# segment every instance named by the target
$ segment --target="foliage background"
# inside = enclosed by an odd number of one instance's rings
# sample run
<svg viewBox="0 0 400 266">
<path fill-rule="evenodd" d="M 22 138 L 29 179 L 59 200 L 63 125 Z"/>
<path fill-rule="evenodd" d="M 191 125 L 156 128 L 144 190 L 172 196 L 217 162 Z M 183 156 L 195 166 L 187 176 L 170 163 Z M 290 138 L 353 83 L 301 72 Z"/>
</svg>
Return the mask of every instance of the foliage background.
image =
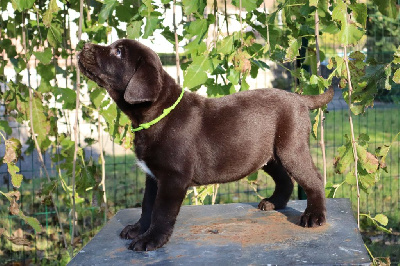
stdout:
<svg viewBox="0 0 400 266">
<path fill-rule="evenodd" d="M 120 169 L 115 157 L 103 157 L 103 128 L 114 142 L 129 149 L 134 138 L 127 118 L 106 95 L 105 91 L 87 79 L 81 84 L 75 65 L 76 54 L 84 44 L 77 35 L 82 29 L 84 39 L 96 43 L 110 43 L 110 37 L 152 39 L 162 34 L 178 52 L 183 75 L 181 83 L 185 88 L 195 91 L 202 88 L 211 97 L 218 97 L 235 92 L 249 89 L 249 82 L 273 64 L 281 66 L 278 71 L 287 72 L 286 86 L 299 93 L 318 94 L 331 85 L 338 86 L 347 104 L 332 119 L 321 110 L 311 116 L 315 120 L 314 135 L 319 136 L 318 124 L 325 115 L 331 121 L 342 120 L 340 139 L 336 142 L 338 131 L 335 125 L 326 129 L 327 147 L 340 146 L 339 150 L 327 153 L 329 169 L 327 184 L 327 196 L 339 195 L 353 197 L 357 209 L 358 194 L 363 197 L 361 211 L 368 215 L 371 198 L 366 192 L 380 193 L 379 182 L 385 171 L 396 171 L 391 188 L 400 191 L 398 167 L 398 115 L 391 119 L 392 128 L 381 137 L 356 127 L 358 123 L 374 111 L 374 129 L 387 122 L 387 113 L 381 115 L 377 109 L 365 111 L 378 100 L 393 103 L 398 103 L 397 84 L 400 80 L 399 63 L 398 14 L 397 1 L 373 1 L 367 5 L 356 1 L 332 0 L 294 0 L 276 1 L 274 9 L 267 11 L 266 4 L 259 0 L 211 1 L 150 1 L 106 0 L 102 1 L 54 0 L 1 0 L 0 77 L 6 86 L 1 91 L 4 119 L 0 123 L 1 140 L 5 145 L 2 161 L 7 167 L 10 182 L 0 189 L 5 201 L 1 204 L 12 214 L 0 224 L 0 233 L 5 261 L 19 250 L 24 258 L 33 258 L 35 263 L 57 259 L 66 263 L 118 208 L 140 204 L 141 173 Z M 234 200 L 217 195 L 231 194 L 229 186 L 210 186 L 191 190 L 186 203 L 229 202 Z M 36 156 L 42 166 L 34 176 L 42 178 L 23 181 L 21 156 Z M 262 172 L 247 177 L 246 189 L 262 194 L 268 182 Z M 365 222 L 365 228 L 372 226 L 388 231 L 383 227 L 391 222 L 376 208 Z M 26 127 L 28 138 L 21 143 L 19 139 L 12 137 L 13 127 Z M 394 225 L 399 218 L 398 193 L 391 193 L 390 207 L 398 208 L 391 220 Z M 88 125 L 93 133 L 91 137 L 78 140 L 79 125 Z M 327 74 L 318 73 L 319 61 L 325 62 Z M 347 126 L 343 121 L 356 115 L 363 116 Z M 92 146 L 98 146 L 101 156 L 90 156 Z M 321 42 L 317 45 L 315 30 L 317 22 L 320 30 Z M 114 177 L 107 187 L 104 181 L 105 173 Z M 169 25 L 163 21 L 172 14 L 174 23 Z M 121 159 L 126 162 L 135 160 L 128 154 Z M 132 176 L 136 178 L 122 179 L 121 175 Z M 126 197 L 117 197 L 123 189 Z M 134 186 L 134 191 L 128 192 L 129 186 Z M 257 196 L 252 196 L 248 201 L 255 201 Z M 24 186 L 30 186 L 31 190 L 23 190 Z M 14 74 L 6 72 L 12 67 Z"/>
</svg>

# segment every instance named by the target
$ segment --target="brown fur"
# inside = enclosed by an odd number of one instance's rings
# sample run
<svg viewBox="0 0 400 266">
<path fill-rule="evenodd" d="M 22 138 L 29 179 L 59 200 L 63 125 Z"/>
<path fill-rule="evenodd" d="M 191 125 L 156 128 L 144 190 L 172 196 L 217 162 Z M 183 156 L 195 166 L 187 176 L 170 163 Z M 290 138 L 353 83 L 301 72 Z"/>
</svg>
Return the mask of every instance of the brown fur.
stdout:
<svg viewBox="0 0 400 266">
<path fill-rule="evenodd" d="M 303 187 L 308 197 L 307 207 L 300 220 L 300 225 L 311 227 L 323 224 L 326 220 L 325 198 L 322 179 L 313 162 L 309 150 L 309 135 L 311 127 L 308 110 L 326 105 L 333 97 L 333 89 L 320 96 L 303 96 L 275 89 L 263 89 L 241 92 L 215 99 L 207 98 L 186 91 L 182 100 L 171 113 L 162 120 L 148 129 L 136 132 L 134 142 L 135 152 L 138 160 L 144 161 L 155 177 L 148 174 L 142 208 L 142 216 L 136 224 L 125 227 L 121 233 L 121 237 L 133 240 L 129 248 L 139 251 L 156 249 L 164 245 L 172 233 L 174 224 L 187 190 L 191 186 L 236 181 L 262 168 L 273 177 L 276 187 L 272 196 L 261 201 L 258 207 L 262 210 L 285 208 L 293 189 L 293 179 Z M 109 46 L 86 44 L 79 56 L 79 66 L 84 74 L 105 88 L 123 112 L 131 119 L 133 127 L 150 121 L 159 116 L 165 108 L 171 107 L 181 94 L 181 88 L 163 69 L 157 54 L 142 44 L 131 40 L 119 40 Z"/>
</svg>

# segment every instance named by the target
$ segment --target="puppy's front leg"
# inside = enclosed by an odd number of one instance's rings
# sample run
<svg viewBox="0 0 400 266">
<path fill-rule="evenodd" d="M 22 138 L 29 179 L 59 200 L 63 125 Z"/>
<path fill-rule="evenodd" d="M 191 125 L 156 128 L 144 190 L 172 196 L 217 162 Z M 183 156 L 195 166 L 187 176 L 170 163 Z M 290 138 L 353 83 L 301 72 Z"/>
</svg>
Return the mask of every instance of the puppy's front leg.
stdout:
<svg viewBox="0 0 400 266">
<path fill-rule="evenodd" d="M 144 195 L 142 203 L 142 212 L 141 217 L 138 222 L 132 225 L 128 225 L 120 232 L 120 237 L 124 239 L 133 239 L 140 235 L 144 233 L 149 229 L 151 222 L 151 217 L 155 200 L 157 193 L 157 182 L 154 178 L 147 175 L 146 178 L 146 183 Z"/>
<path fill-rule="evenodd" d="M 175 222 L 183 200 L 186 194 L 187 186 L 183 185 L 177 178 L 172 178 L 169 176 L 163 179 L 160 178 L 158 182 L 158 190 L 151 218 L 151 224 L 149 229 L 143 234 L 134 239 L 128 248 L 137 251 L 147 251 L 154 250 L 164 245 L 169 239 L 172 233 Z"/>
</svg>

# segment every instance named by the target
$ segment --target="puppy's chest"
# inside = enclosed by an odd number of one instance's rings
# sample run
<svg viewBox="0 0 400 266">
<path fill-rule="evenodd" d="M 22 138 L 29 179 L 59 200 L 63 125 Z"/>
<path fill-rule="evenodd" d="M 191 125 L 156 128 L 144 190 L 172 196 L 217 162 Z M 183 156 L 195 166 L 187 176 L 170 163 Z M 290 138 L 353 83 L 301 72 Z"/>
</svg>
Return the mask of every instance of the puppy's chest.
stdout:
<svg viewBox="0 0 400 266">
<path fill-rule="evenodd" d="M 147 165 L 145 161 L 143 160 L 138 159 L 136 162 L 137 166 L 145 173 L 149 176 L 156 180 L 158 179 L 156 177 Z"/>
</svg>

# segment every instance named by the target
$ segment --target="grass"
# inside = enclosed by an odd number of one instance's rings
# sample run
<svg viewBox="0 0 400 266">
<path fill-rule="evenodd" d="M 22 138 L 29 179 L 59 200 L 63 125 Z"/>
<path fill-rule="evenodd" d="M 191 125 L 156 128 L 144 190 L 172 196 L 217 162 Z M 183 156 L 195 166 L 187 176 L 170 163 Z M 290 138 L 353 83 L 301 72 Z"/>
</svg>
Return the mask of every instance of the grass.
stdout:
<svg viewBox="0 0 400 266">
<path fill-rule="evenodd" d="M 18 218 L 8 215 L 8 201 L 3 198 L 0 202 L 0 228 L 10 228 L 6 235 L 21 234 L 23 228 L 25 235 L 33 244 L 28 247 L 24 247 L 12 244 L 3 237 L 0 238 L 0 264 L 5 264 L 14 261 L 21 261 L 46 264 L 57 263 L 64 264 L 70 259 L 62 246 L 57 220 L 53 210 L 41 204 L 41 200 L 37 195 L 43 180 L 37 179 L 24 181 L 20 191 L 22 192 L 21 205 L 25 214 L 37 217 L 45 229 L 40 233 L 32 232 L 29 226 L 22 223 Z M 145 175 L 135 167 L 133 155 L 106 156 L 106 183 L 109 213 L 105 213 L 100 207 L 93 207 L 89 199 L 79 208 L 78 227 L 79 237 L 73 238 L 76 245 L 75 253 L 84 245 L 101 229 L 106 219 L 112 217 L 119 209 L 140 206 L 143 195 L 145 183 Z M 373 254 L 378 257 L 390 257 L 392 263 L 399 262 L 399 239 L 400 225 L 399 196 L 400 192 L 399 175 L 399 140 L 395 140 L 387 160 L 388 168 L 388 173 L 384 173 L 370 194 L 361 193 L 361 202 L 362 212 L 374 214 L 383 213 L 389 217 L 389 223 L 388 227 L 393 229 L 394 234 L 390 236 L 378 232 L 364 220 L 363 225 L 364 231 L 362 236 Z M 355 123 L 356 137 L 361 133 L 367 133 L 370 137 L 370 152 L 374 151 L 376 147 L 390 143 L 395 135 L 400 131 L 400 109 L 377 108 L 370 110 L 364 115 L 355 117 Z M 237 182 L 220 185 L 216 203 L 246 202 L 256 202 L 260 200 L 254 189 L 263 197 L 271 195 L 274 188 L 274 181 L 260 170 L 256 185 L 252 185 L 243 180 Z M 344 134 L 350 134 L 347 110 L 336 110 L 326 115 L 326 139 L 328 170 L 328 181 L 336 184 L 342 182 L 344 176 L 333 173 L 333 159 L 337 152 L 337 148 L 344 143 Z M 56 193 L 65 231 L 70 242 L 71 221 L 68 205 L 68 201 L 60 186 Z M 355 210 L 356 194 L 354 188 L 344 185 L 337 190 L 337 197 L 347 197 L 351 199 Z M 312 155 L 317 166 L 321 169 L 322 165 L 320 150 L 316 140 L 311 139 L 310 143 Z M 194 204 L 190 194 L 183 204 Z M 298 197 L 296 189 L 292 196 L 293 200 Z M 0 190 L 7 191 L 7 186 L 1 186 Z M 209 204 L 211 200 L 207 198 L 204 203 Z"/>
</svg>

